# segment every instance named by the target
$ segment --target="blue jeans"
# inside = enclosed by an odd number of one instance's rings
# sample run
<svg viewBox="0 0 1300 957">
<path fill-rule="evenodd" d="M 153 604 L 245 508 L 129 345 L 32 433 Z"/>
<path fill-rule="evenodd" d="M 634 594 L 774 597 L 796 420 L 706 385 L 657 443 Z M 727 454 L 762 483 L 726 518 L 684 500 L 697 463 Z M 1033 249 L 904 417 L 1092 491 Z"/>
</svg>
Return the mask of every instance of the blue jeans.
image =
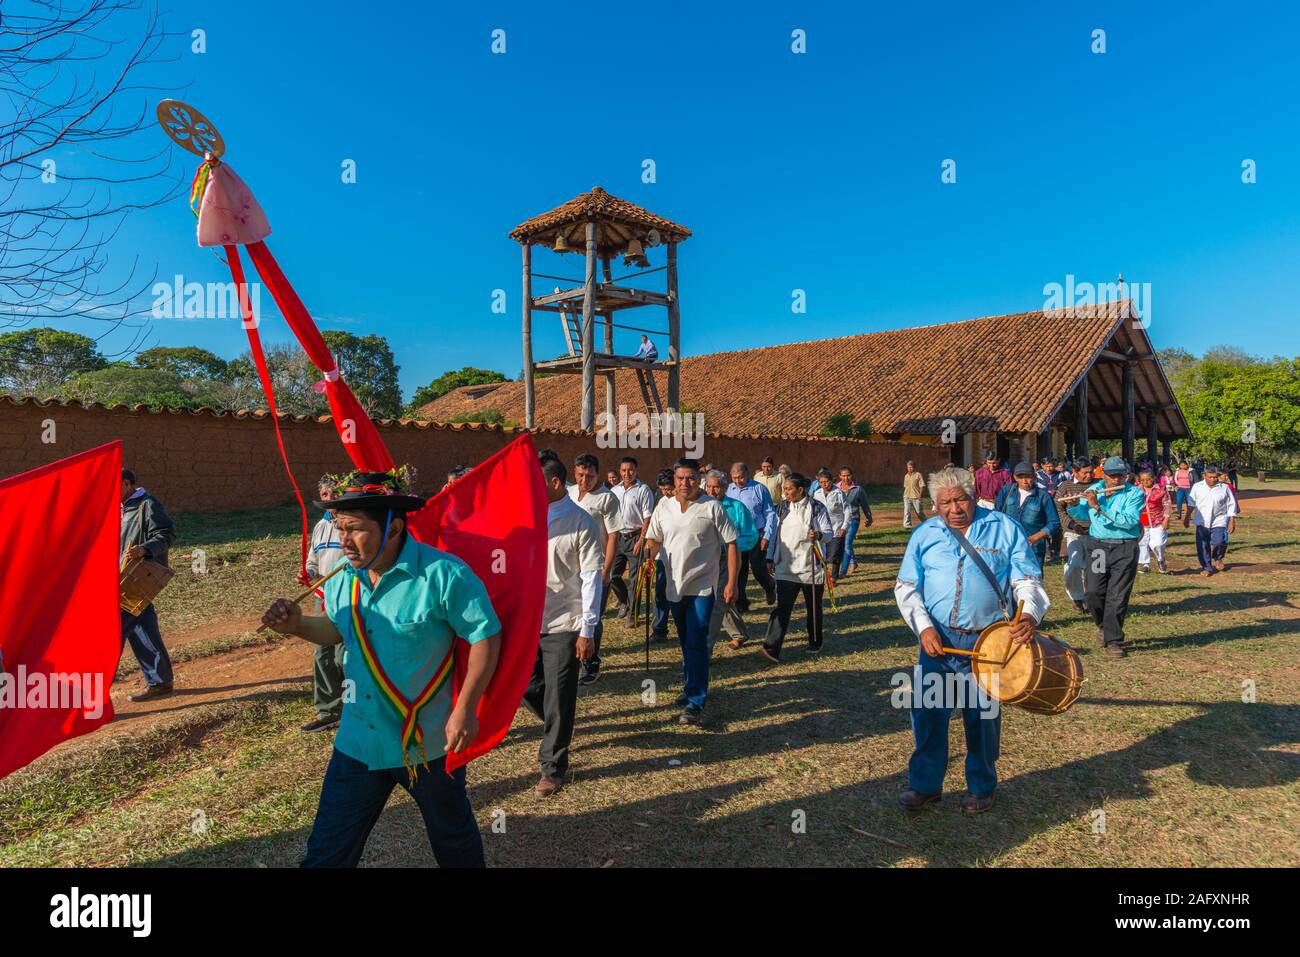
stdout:
<svg viewBox="0 0 1300 957">
<path fill-rule="evenodd" d="M 1188 502 L 1190 490 L 1179 487 L 1176 490 L 1175 500 L 1177 518 L 1182 518 L 1184 505 Z"/>
<path fill-rule="evenodd" d="M 711 645 L 709 638 L 709 628 L 715 596 L 711 594 L 707 596 L 682 596 L 679 600 L 667 603 L 677 629 L 682 649 L 684 692 L 689 706 L 699 709 L 703 708 L 707 699 Z"/>
<path fill-rule="evenodd" d="M 1226 553 L 1226 545 L 1227 531 L 1226 527 L 1209 528 L 1199 524 L 1195 529 L 1195 536 L 1197 551 L 1197 556 L 1202 569 L 1213 574 L 1216 570 L 1213 564 L 1214 560 L 1222 561 Z"/>
<path fill-rule="evenodd" d="M 915 748 L 908 765 L 909 787 L 923 794 L 941 794 L 948 761 L 948 732 L 951 707 L 920 707 L 925 685 L 914 681 L 911 719 Z M 1001 712 L 991 718 L 967 695 L 963 716 L 967 749 L 965 769 L 968 792 L 978 797 L 987 797 L 995 791 L 997 780 L 995 766 L 999 754 Z M 922 681 L 930 674 L 941 676 L 951 673 L 970 675 L 969 659 L 963 656 L 947 655 L 934 659 L 921 648 L 918 667 Z M 979 634 L 963 635 L 939 629 L 945 646 L 972 649 Z"/>
<path fill-rule="evenodd" d="M 858 563 L 854 552 L 853 543 L 860 526 L 860 516 L 856 514 L 854 518 L 850 520 L 844 540 L 843 552 L 840 564 L 839 577 L 845 577 L 848 573 L 849 565 Z"/>
<path fill-rule="evenodd" d="M 162 639 L 154 606 L 150 604 L 137 618 L 120 609 L 120 622 L 123 646 L 129 642 L 148 686 L 152 687 L 172 683 L 173 673 L 171 661 Z"/>
<path fill-rule="evenodd" d="M 428 762 L 428 768 L 420 767 L 414 788 L 410 784 L 406 768 L 375 770 L 335 749 L 327 768 L 315 819 L 301 867 L 356 867 L 368 838 L 396 784 L 404 787 L 413 797 L 422 815 L 435 859 L 441 868 L 480 868 L 484 866 L 482 839 L 465 789 L 465 767 L 447 775 L 444 756 Z"/>
</svg>

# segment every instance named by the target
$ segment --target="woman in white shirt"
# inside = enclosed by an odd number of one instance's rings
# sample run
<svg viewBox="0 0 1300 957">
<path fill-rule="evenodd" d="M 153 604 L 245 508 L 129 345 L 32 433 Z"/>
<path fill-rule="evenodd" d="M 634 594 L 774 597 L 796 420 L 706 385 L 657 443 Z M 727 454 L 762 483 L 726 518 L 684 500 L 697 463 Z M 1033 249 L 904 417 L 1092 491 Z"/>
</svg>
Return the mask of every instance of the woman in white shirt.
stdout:
<svg viewBox="0 0 1300 957">
<path fill-rule="evenodd" d="M 832 537 L 824 544 L 823 551 L 828 574 L 833 582 L 841 562 L 849 521 L 849 511 L 847 499 L 842 490 L 834 485 L 834 478 L 828 469 L 822 468 L 817 473 L 818 488 L 813 492 L 813 498 L 826 508 L 832 528 Z"/>
<path fill-rule="evenodd" d="M 806 608 L 809 641 L 808 651 L 820 652 L 823 642 L 823 618 L 822 599 L 830 557 L 824 553 L 826 566 L 816 560 L 812 542 L 821 541 L 823 549 L 834 536 L 831 519 L 824 505 L 808 494 L 809 480 L 798 473 L 792 473 L 783 484 L 783 500 L 777 507 L 777 531 L 768 542 L 767 561 L 776 585 L 776 605 L 770 614 L 762 651 L 769 660 L 779 663 L 781 649 L 796 599 L 802 594 Z"/>
</svg>

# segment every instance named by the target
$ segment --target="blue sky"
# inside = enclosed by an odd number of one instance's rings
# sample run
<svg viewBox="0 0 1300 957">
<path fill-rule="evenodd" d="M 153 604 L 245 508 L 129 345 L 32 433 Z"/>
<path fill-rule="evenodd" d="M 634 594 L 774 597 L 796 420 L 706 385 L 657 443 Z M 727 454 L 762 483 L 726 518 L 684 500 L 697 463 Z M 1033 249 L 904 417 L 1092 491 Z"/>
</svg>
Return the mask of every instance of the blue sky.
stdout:
<svg viewBox="0 0 1300 957">
<path fill-rule="evenodd" d="M 505 235 L 517 223 L 597 185 L 692 228 L 679 254 L 685 355 L 1040 308 L 1048 282 L 1111 282 L 1117 274 L 1150 285 L 1150 334 L 1157 347 L 1232 344 L 1258 354 L 1300 354 L 1292 276 L 1299 257 L 1296 6 L 1185 3 L 667 4 L 387 4 L 173 0 L 167 22 L 174 31 L 206 30 L 206 54 L 178 41 L 179 60 L 158 72 L 218 124 L 228 144 L 226 158 L 254 190 L 273 223 L 269 245 L 321 327 L 385 334 L 395 349 L 406 394 L 441 372 L 469 364 L 519 373 L 519 247 Z M 194 220 L 183 202 L 133 215 L 116 241 L 113 259 L 200 281 L 228 279 L 221 263 L 193 243 Z M 247 345 L 237 321 L 151 321 L 152 344 L 196 344 L 230 357 Z M 562 351 L 558 320 L 542 315 L 539 356 Z M 537 268 L 579 277 L 582 263 L 545 254 Z M 268 314 L 264 339 L 288 339 L 283 322 Z M 791 53 L 791 30 L 806 30 L 807 53 Z M 1258 183 L 1241 183 L 1242 160 L 1256 160 Z M 794 289 L 806 290 L 807 314 L 790 312 Z M 943 160 L 956 160 L 957 183 L 941 183 Z M 343 160 L 357 161 L 357 183 L 341 182 Z M 1106 53 L 1091 53 L 1093 29 L 1106 30 Z M 506 30 L 506 54 L 490 52 L 495 28 Z M 506 290 L 507 314 L 490 311 L 497 288 Z M 646 158 L 656 161 L 656 183 L 640 179 Z"/>
</svg>

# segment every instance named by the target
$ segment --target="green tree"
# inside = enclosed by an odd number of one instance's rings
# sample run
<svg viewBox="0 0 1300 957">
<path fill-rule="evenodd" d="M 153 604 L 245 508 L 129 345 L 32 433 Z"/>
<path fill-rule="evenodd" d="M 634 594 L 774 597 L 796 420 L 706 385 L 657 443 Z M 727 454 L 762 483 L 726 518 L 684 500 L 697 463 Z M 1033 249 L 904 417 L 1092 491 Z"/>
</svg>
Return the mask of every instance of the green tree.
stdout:
<svg viewBox="0 0 1300 957">
<path fill-rule="evenodd" d="M 83 335 L 49 328 L 36 328 L 0 334 L 0 391 L 46 398 L 58 395 L 65 382 L 78 374 L 104 368 L 108 363 L 99 352 L 95 340 Z"/>
<path fill-rule="evenodd" d="M 1202 359 L 1189 377 L 1179 402 L 1192 433 L 1191 451 L 1215 460 L 1252 461 L 1260 465 L 1270 465 L 1300 452 L 1300 359 L 1263 361 L 1251 358 L 1242 363 L 1237 355 L 1211 350 L 1216 359 Z"/>
<path fill-rule="evenodd" d="M 111 405 L 115 404 L 161 406 L 176 408 L 223 407 L 226 400 L 226 391 L 223 386 L 204 379 L 185 379 L 166 369 L 115 364 L 99 370 L 74 376 L 64 387 L 63 394 L 68 398 Z"/>
<path fill-rule="evenodd" d="M 194 378 L 224 380 L 229 376 L 228 363 L 210 351 L 192 346 L 180 347 L 155 347 L 139 353 L 135 358 L 135 367 L 158 369 L 168 371 L 184 379 Z"/>
<path fill-rule="evenodd" d="M 825 420 L 822 430 L 822 435 L 834 437 L 852 437 L 853 420 L 850 414 L 846 412 L 842 412 L 831 415 Z"/>
<path fill-rule="evenodd" d="M 447 372 L 436 378 L 428 384 L 417 389 L 406 409 L 406 416 L 417 417 L 422 407 L 454 389 L 464 386 L 486 384 L 509 381 L 505 375 L 496 371 L 467 366 L 457 370 Z"/>
<path fill-rule="evenodd" d="M 264 352 L 278 411 L 298 415 L 324 415 L 329 413 L 328 401 L 324 395 L 315 391 L 314 385 L 323 377 L 297 344 L 278 343 L 266 347 Z M 245 352 L 229 362 L 229 383 L 225 401 L 226 407 L 240 409 L 266 408 L 267 404 L 261 384 L 249 352 Z"/>
<path fill-rule="evenodd" d="M 399 369 L 389 345 L 384 337 L 374 334 L 358 337 L 349 332 L 336 330 L 321 333 L 333 354 L 341 374 L 368 413 L 376 417 L 394 418 L 400 415 L 402 407 L 401 392 L 398 380 Z"/>
<path fill-rule="evenodd" d="M 1157 351 L 1157 359 L 1176 394 L 1182 389 L 1189 374 L 1194 371 L 1199 361 L 1196 357 L 1185 349 L 1177 347 Z"/>
</svg>

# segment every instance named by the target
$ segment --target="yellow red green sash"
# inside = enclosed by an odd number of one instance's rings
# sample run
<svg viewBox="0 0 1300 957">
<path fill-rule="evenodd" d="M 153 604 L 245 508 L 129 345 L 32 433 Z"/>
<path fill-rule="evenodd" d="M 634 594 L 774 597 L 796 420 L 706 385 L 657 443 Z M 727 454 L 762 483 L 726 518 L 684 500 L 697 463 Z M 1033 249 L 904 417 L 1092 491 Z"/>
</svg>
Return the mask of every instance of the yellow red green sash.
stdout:
<svg viewBox="0 0 1300 957">
<path fill-rule="evenodd" d="M 443 688 L 453 673 L 454 654 L 451 647 L 436 668 L 430 680 L 413 700 L 408 700 L 383 669 L 365 627 L 361 612 L 361 584 L 359 578 L 353 577 L 350 596 L 350 615 L 352 627 L 364 660 L 374 682 L 402 722 L 400 734 L 404 763 L 413 782 L 416 774 L 409 751 L 413 744 L 418 747 L 421 765 L 427 769 L 427 756 L 424 751 L 423 734 L 418 722 L 419 713 Z"/>
</svg>

